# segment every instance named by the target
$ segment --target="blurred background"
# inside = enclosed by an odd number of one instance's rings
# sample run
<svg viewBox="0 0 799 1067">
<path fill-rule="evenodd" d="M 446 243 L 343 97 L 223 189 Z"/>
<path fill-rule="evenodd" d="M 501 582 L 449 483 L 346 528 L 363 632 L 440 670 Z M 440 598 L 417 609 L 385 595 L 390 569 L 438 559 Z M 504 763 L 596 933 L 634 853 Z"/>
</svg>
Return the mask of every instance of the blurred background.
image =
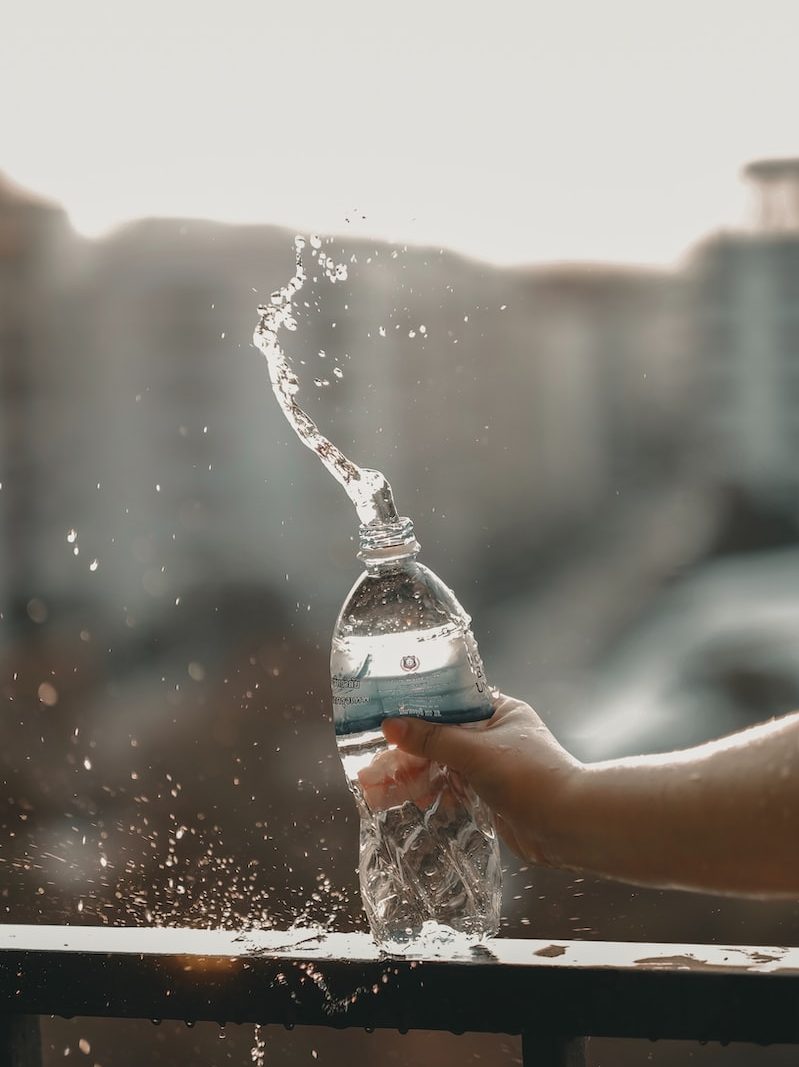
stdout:
<svg viewBox="0 0 799 1067">
<path fill-rule="evenodd" d="M 799 154 L 791 112 L 790 5 L 663 9 L 652 23 L 619 1 L 575 26 L 548 6 L 498 5 L 495 21 L 447 3 L 432 13 L 410 6 L 396 24 L 354 2 L 336 17 L 241 3 L 204 20 L 141 6 L 119 18 L 101 6 L 11 12 L 3 66 L 9 123 L 0 181 L 0 903 L 4 922 L 364 927 L 356 883 L 357 826 L 332 737 L 327 656 L 335 615 L 357 573 L 355 515 L 343 493 L 288 428 L 271 394 L 264 358 L 251 345 L 257 305 L 292 275 L 294 232 L 320 232 L 325 252 L 349 268 L 346 282 L 311 276 L 288 349 L 302 382 L 301 399 L 324 431 L 358 463 L 385 471 L 423 546 L 422 558 L 454 588 L 470 614 L 491 680 L 534 704 L 564 744 L 583 760 L 684 747 L 799 707 Z M 506 856 L 505 936 L 799 945 L 799 905 L 650 891 L 529 868 Z M 102 1064 L 249 1062 L 250 1032 L 220 1042 L 213 1029 L 53 1020 L 43 1028 L 50 1063 L 87 1040 Z M 356 1053 L 367 1063 L 520 1062 L 515 1040 L 301 1033 L 272 1036 L 275 1063 L 331 1062 Z M 595 1042 L 594 1063 L 788 1063 L 788 1053 Z"/>
</svg>

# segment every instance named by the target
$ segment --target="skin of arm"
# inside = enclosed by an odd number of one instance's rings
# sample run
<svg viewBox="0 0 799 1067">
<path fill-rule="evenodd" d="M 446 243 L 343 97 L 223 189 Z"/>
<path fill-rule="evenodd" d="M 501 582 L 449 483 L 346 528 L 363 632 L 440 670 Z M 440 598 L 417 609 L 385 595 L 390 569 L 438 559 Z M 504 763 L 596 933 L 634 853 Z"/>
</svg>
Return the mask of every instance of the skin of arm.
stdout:
<svg viewBox="0 0 799 1067">
<path fill-rule="evenodd" d="M 492 718 L 481 729 L 436 725 L 408 718 L 386 720 L 382 726 L 387 740 L 405 753 L 447 765 L 461 775 L 494 811 L 498 830 L 512 850 L 527 861 L 589 873 L 643 885 L 741 895 L 799 897 L 799 711 L 689 750 L 584 764 L 572 757 L 558 742 L 530 706 L 507 696 L 498 696 Z"/>
</svg>

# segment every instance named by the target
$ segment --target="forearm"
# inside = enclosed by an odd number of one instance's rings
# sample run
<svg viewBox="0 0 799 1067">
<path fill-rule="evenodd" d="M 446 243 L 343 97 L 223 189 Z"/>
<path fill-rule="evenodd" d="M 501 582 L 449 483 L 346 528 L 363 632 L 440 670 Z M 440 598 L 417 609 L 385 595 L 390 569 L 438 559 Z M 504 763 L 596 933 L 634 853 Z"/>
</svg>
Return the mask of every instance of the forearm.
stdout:
<svg viewBox="0 0 799 1067">
<path fill-rule="evenodd" d="M 550 859 L 553 863 L 645 885 L 758 895 L 781 894 L 799 896 L 799 712 L 715 742 L 682 752 L 586 765 L 562 800 L 559 814 L 553 819 Z"/>
</svg>

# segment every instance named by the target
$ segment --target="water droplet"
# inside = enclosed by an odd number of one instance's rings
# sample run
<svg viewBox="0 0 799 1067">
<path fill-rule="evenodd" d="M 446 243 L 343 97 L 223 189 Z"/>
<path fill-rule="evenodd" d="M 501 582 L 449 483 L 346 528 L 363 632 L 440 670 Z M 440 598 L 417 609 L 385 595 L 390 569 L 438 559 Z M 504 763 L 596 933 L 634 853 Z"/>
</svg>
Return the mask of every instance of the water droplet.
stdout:
<svg viewBox="0 0 799 1067">
<path fill-rule="evenodd" d="M 46 621 L 48 617 L 48 610 L 44 602 L 37 598 L 32 598 L 27 604 L 26 608 L 29 618 L 36 623 L 42 623 Z"/>
<path fill-rule="evenodd" d="M 40 702 L 46 706 L 51 707 L 56 705 L 58 701 L 58 693 L 55 687 L 48 682 L 42 682 L 38 688 L 38 697 Z"/>
<path fill-rule="evenodd" d="M 194 681 L 200 682 L 205 679 L 205 668 L 201 663 L 193 661 L 188 664 L 187 672 Z"/>
<path fill-rule="evenodd" d="M 89 564 L 89 570 L 93 572 L 97 571 L 99 564 L 96 558 Z"/>
<path fill-rule="evenodd" d="M 72 544 L 76 542 L 77 536 L 77 531 L 72 527 L 67 534 L 67 539 L 68 543 Z"/>
</svg>

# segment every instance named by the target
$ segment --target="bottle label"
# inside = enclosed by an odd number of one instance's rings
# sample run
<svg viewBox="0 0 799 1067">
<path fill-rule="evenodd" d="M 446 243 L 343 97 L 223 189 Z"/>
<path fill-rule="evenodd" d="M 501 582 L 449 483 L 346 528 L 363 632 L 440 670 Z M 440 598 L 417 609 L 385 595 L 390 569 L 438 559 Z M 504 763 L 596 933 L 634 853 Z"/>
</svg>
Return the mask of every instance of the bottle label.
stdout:
<svg viewBox="0 0 799 1067">
<path fill-rule="evenodd" d="M 441 723 L 463 723 L 488 719 L 493 711 L 491 696 L 476 648 L 472 654 L 465 645 L 457 661 L 430 671 L 421 671 L 418 656 L 411 654 L 401 657 L 398 665 L 402 673 L 390 676 L 369 676 L 370 656 L 356 674 L 333 673 L 332 682 L 334 722 L 337 736 L 377 729 L 386 717 L 412 716 Z"/>
</svg>

